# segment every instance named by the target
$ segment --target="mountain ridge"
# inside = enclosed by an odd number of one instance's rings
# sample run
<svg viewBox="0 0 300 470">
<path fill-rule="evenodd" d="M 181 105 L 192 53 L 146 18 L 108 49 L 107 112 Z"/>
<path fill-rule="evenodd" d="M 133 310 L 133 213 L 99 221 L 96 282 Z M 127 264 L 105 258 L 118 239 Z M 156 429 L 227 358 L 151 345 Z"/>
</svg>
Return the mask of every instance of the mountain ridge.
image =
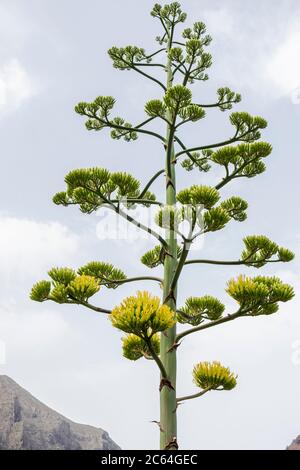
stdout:
<svg viewBox="0 0 300 470">
<path fill-rule="evenodd" d="M 76 423 L 52 409 L 36 398 L 7 375 L 0 375 L 0 450 L 12 449 L 17 450 L 120 450 L 120 448 L 103 429 L 94 427 L 89 425 Z"/>
<path fill-rule="evenodd" d="M 287 450 L 300 450 L 300 435 L 298 436 L 297 436 L 287 448 Z"/>
</svg>

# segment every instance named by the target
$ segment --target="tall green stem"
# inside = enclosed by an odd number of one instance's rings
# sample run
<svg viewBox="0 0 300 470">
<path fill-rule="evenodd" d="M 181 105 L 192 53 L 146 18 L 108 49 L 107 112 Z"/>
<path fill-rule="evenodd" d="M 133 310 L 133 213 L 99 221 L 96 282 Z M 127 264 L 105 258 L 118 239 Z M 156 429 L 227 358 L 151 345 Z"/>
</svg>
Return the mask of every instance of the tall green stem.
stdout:
<svg viewBox="0 0 300 470">
<path fill-rule="evenodd" d="M 172 448 L 176 449 L 177 432 L 176 399 L 176 349 L 172 349 L 176 335 L 176 325 L 161 335 L 160 356 L 162 362 L 165 368 L 171 387 L 167 386 L 163 386 L 160 393 L 160 422 L 162 431 L 161 433 L 160 445 L 161 449 Z M 164 262 L 164 301 L 172 310 L 176 311 L 176 289 L 170 293 L 171 281 L 176 269 L 177 261 L 177 243 L 175 231 L 167 229 L 165 238 L 168 244 L 168 252 Z M 176 189 L 174 155 L 174 126 L 168 124 L 166 135 L 166 205 L 175 205 L 176 201 Z M 167 89 L 172 86 L 173 77 L 171 65 L 171 61 L 168 58 L 167 65 Z M 167 121 L 171 123 L 174 117 L 171 111 L 168 110 Z M 169 50 L 172 44 L 172 33 L 168 32 L 170 36 L 167 51 Z"/>
</svg>

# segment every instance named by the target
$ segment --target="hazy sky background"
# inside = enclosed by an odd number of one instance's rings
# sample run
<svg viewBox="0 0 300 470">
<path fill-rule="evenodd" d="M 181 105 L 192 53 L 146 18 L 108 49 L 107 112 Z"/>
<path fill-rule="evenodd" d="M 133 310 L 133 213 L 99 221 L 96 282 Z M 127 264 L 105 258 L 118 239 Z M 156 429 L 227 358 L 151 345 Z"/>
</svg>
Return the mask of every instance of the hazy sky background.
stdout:
<svg viewBox="0 0 300 470">
<path fill-rule="evenodd" d="M 107 132 L 90 133 L 85 130 L 82 119 L 72 111 L 77 102 L 111 94 L 117 98 L 116 113 L 136 122 L 143 118 L 143 102 L 161 95 L 161 90 L 134 73 L 114 70 L 105 51 L 112 45 L 136 44 L 151 52 L 157 48 L 154 38 L 160 33 L 159 23 L 149 16 L 153 1 L 47 0 L 0 0 L 0 121 L 1 135 L 0 286 L 0 339 L 6 350 L 6 360 L 0 367 L 0 373 L 7 374 L 48 405 L 72 419 L 104 428 L 122 448 L 156 448 L 158 439 L 157 427 L 149 422 L 158 418 L 158 375 L 153 363 L 128 361 L 121 356 L 121 334 L 111 326 L 107 318 L 80 307 L 30 302 L 28 294 L 33 283 L 45 277 L 48 269 L 56 265 L 77 267 L 91 260 L 111 261 L 131 276 L 145 272 L 138 258 L 155 244 L 151 241 L 100 241 L 95 234 L 99 218 L 82 214 L 75 208 L 66 209 L 52 205 L 52 194 L 64 188 L 64 175 L 73 168 L 98 166 L 129 171 L 144 182 L 164 164 L 161 145 L 145 136 L 133 143 L 110 140 Z M 299 1 L 250 1 L 186 0 L 181 3 L 188 14 L 186 25 L 203 19 L 214 40 L 210 48 L 214 60 L 209 82 L 195 84 L 192 89 L 195 101 L 213 102 L 218 86 L 229 86 L 244 97 L 236 109 L 265 117 L 270 123 L 262 138 L 272 143 L 274 150 L 267 163 L 268 171 L 255 179 L 238 181 L 226 187 L 221 196 L 239 195 L 249 202 L 248 220 L 242 224 L 232 222 L 221 232 L 207 236 L 199 255 L 219 259 L 238 259 L 242 249 L 242 237 L 249 234 L 264 234 L 299 254 L 300 229 L 299 218 L 300 10 Z M 187 338 L 179 349 L 179 394 L 193 393 L 191 370 L 195 362 L 218 359 L 239 374 L 238 385 L 233 392 L 209 395 L 179 407 L 179 440 L 181 449 L 283 449 L 300 431 L 300 358 L 299 259 L 292 263 L 263 268 L 260 272 L 279 275 L 294 286 L 299 295 L 273 316 L 238 320 Z M 183 275 L 179 293 L 179 305 L 187 296 L 209 294 L 222 298 L 231 313 L 235 307 L 224 291 L 227 280 L 240 273 L 257 274 L 255 270 L 232 267 L 187 266 Z M 227 114 L 212 109 L 205 121 L 186 128 L 185 140 L 189 145 L 210 143 L 232 135 Z M 102 307 L 111 307 L 140 287 L 161 294 L 157 285 L 125 285 L 113 291 L 103 289 L 97 299 Z M 178 167 L 178 187 L 218 182 L 222 173 L 186 173 Z"/>
</svg>

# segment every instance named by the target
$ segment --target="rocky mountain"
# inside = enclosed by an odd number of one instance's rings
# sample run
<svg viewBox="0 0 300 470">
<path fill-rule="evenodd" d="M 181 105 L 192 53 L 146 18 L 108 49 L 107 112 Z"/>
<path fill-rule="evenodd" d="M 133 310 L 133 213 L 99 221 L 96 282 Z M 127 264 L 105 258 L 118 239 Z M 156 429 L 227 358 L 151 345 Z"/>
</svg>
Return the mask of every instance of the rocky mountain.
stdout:
<svg viewBox="0 0 300 470">
<path fill-rule="evenodd" d="M 293 440 L 291 444 L 287 447 L 287 450 L 300 450 L 300 435 L 295 439 Z"/>
<path fill-rule="evenodd" d="M 0 450 L 11 449 L 30 450 L 88 450 L 121 449 L 111 439 L 106 431 L 91 426 L 75 423 L 48 407 L 42 403 L 21 387 L 9 377 L 4 375 L 0 375 Z"/>
</svg>

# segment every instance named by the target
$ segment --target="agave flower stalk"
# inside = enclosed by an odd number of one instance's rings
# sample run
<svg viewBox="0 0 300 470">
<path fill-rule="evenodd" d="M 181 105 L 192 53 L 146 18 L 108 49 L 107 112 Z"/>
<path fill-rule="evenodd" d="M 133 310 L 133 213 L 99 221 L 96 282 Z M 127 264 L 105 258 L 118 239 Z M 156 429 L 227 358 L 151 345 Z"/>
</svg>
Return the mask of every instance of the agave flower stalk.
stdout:
<svg viewBox="0 0 300 470">
<path fill-rule="evenodd" d="M 212 41 L 203 22 L 197 22 L 184 30 L 180 38 L 177 34 L 177 26 L 185 22 L 186 16 L 177 1 L 163 6 L 155 4 L 151 13 L 162 29 L 162 35 L 156 38 L 160 48 L 150 53 L 138 46 L 112 47 L 108 52 L 115 68 L 121 70 L 132 70 L 158 87 L 160 96 L 147 102 L 144 109 L 147 117 L 137 124 L 132 124 L 122 117 L 112 115 L 116 100 L 110 96 L 100 96 L 91 102 L 81 102 L 75 106 L 75 112 L 86 118 L 85 127 L 91 131 L 109 130 L 112 139 L 134 142 L 139 137 L 154 139 L 163 150 L 164 168 L 156 169 L 148 181 L 142 185 L 134 176 L 124 172 L 113 172 L 98 167 L 72 170 L 65 177 L 66 189 L 56 194 L 53 199 L 55 204 L 64 206 L 77 205 L 82 213 L 91 214 L 104 206 L 151 236 L 156 245 L 141 257 L 141 263 L 148 268 L 162 270 L 159 276 L 142 275 L 131 277 L 109 263 L 97 260 L 91 261 L 75 270 L 65 267 L 52 268 L 48 274 L 50 279 L 37 282 L 32 288 L 31 299 L 39 302 L 50 301 L 63 304 L 79 305 L 109 317 L 113 326 L 126 333 L 122 340 L 123 354 L 127 359 L 135 361 L 143 358 L 157 366 L 159 375 L 160 421 L 152 421 L 159 424 L 160 449 L 178 449 L 177 420 L 178 405 L 183 401 L 196 399 L 216 390 L 231 390 L 236 386 L 237 376 L 218 361 L 196 363 L 192 373 L 197 392 L 177 397 L 177 356 L 180 352 L 179 345 L 191 335 L 236 319 L 277 313 L 280 302 L 290 301 L 294 294 L 292 287 L 284 283 L 276 276 L 262 276 L 248 277 L 242 274 L 228 281 L 226 292 L 238 303 L 235 311 L 228 313 L 220 300 L 201 292 L 187 298 L 183 306 L 177 306 L 177 293 L 183 273 L 188 273 L 191 265 L 204 269 L 207 264 L 225 269 L 229 266 L 254 267 L 258 269 L 267 264 L 292 261 L 294 254 L 263 235 L 250 235 L 244 238 L 244 248 L 238 258 L 232 260 L 197 258 L 190 258 L 191 246 L 199 236 L 224 229 L 231 221 L 242 222 L 247 218 L 247 202 L 235 195 L 223 200 L 221 189 L 232 181 L 241 178 L 252 179 L 266 170 L 265 162 L 273 150 L 269 143 L 260 141 L 261 133 L 268 123 L 262 118 L 243 112 L 231 112 L 229 119 L 234 131 L 228 138 L 211 143 L 185 144 L 189 135 L 185 126 L 192 123 L 199 126 L 207 113 L 219 110 L 225 113 L 241 101 L 241 96 L 226 87 L 217 90 L 217 99 L 210 103 L 194 103 L 190 87 L 194 82 L 206 82 L 212 59 L 206 49 Z M 162 299 L 154 296 L 148 291 L 139 291 L 123 300 L 120 305 L 107 309 L 97 305 L 105 289 L 116 289 L 124 283 L 159 283 L 163 289 Z M 223 177 L 212 186 L 195 185 L 176 191 L 179 163 L 186 172 L 199 171 L 203 175 L 217 167 L 223 169 Z M 130 210 L 137 206 L 157 206 L 156 223 L 164 232 L 148 227 L 134 216 Z M 165 200 L 160 202 L 150 190 L 163 174 Z M 163 82 L 148 70 L 159 70 L 166 74 Z M 150 128 L 153 121 L 161 123 L 160 132 Z M 188 222 L 188 232 L 183 233 L 181 222 Z"/>
</svg>

